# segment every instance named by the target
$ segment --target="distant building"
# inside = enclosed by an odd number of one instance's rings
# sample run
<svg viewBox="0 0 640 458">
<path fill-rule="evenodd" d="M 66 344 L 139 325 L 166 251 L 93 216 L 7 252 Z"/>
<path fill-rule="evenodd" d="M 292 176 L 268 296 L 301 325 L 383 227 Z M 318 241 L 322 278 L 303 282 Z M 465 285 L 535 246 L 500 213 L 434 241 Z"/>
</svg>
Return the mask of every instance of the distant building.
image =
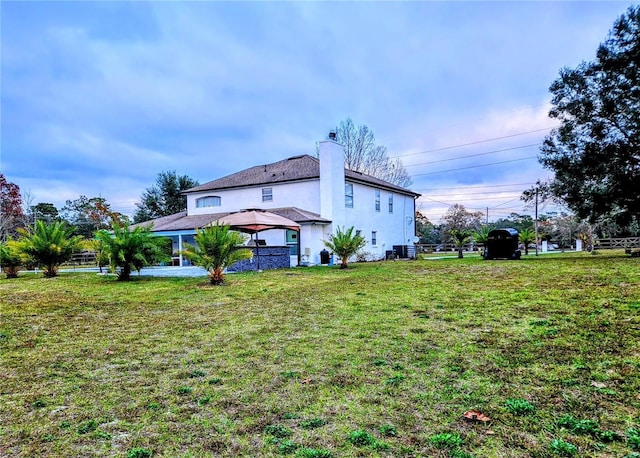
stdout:
<svg viewBox="0 0 640 458">
<path fill-rule="evenodd" d="M 289 246 L 292 267 L 301 263 L 320 264 L 320 253 L 324 248 L 323 241 L 335 232 L 335 227 L 348 228 L 352 226 L 368 241 L 364 250 L 373 258 L 382 258 L 395 246 L 412 246 L 415 234 L 415 200 L 420 194 L 370 176 L 344 168 L 344 147 L 331 140 L 321 141 L 319 158 L 306 155 L 296 156 L 270 164 L 255 166 L 184 191 L 187 197 L 187 211 L 139 224 L 153 223 L 152 231 L 158 235 L 171 237 L 176 255 L 175 264 L 184 266 L 187 261 L 178 256 L 184 243 L 194 244 L 195 230 L 231 213 L 248 209 L 261 209 L 283 216 L 300 224 L 299 241 L 297 232 L 288 230 L 271 230 L 260 232 L 258 237 L 270 246 Z"/>
</svg>

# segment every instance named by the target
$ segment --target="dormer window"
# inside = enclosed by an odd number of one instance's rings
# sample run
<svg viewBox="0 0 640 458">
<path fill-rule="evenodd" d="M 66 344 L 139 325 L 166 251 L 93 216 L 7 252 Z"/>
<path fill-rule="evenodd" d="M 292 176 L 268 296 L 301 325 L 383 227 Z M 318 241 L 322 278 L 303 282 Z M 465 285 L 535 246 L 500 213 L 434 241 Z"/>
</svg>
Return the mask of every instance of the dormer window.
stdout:
<svg viewBox="0 0 640 458">
<path fill-rule="evenodd" d="M 207 196 L 196 199 L 196 207 L 199 208 L 212 207 L 216 207 L 221 206 L 221 197 L 217 196 Z"/>
</svg>

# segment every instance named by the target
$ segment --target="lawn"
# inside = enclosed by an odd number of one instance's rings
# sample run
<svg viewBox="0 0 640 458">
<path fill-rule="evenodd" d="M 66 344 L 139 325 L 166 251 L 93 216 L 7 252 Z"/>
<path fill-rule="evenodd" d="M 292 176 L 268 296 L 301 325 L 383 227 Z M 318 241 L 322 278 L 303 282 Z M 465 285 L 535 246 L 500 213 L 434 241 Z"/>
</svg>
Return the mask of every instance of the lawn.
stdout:
<svg viewBox="0 0 640 458">
<path fill-rule="evenodd" d="M 350 269 L 308 268 L 228 275 L 224 287 L 209 286 L 206 279 L 136 278 L 128 283 L 90 273 L 66 273 L 52 279 L 25 273 L 15 280 L 0 279 L 0 456 L 181 456 L 278 456 L 317 457 L 405 456 L 446 457 L 634 457 L 640 450 L 640 260 L 615 252 L 530 256 L 520 261 L 485 261 L 475 258 L 353 264 Z M 466 421 L 462 414 L 472 409 L 491 418 L 490 422 Z"/>
</svg>

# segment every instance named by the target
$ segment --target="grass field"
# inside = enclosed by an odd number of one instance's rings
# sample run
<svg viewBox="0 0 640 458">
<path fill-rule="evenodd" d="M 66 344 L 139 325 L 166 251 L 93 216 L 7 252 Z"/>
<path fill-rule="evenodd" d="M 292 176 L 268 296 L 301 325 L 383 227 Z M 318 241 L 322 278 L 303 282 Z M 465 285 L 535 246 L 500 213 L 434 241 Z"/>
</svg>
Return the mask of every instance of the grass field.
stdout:
<svg viewBox="0 0 640 458">
<path fill-rule="evenodd" d="M 353 264 L 351 269 L 308 268 L 229 275 L 225 286 L 210 287 L 205 279 L 137 278 L 127 284 L 93 274 L 70 273 L 51 279 L 30 275 L 0 282 L 0 456 L 194 456 L 276 456 L 321 457 L 400 456 L 451 457 L 635 457 L 640 453 L 640 259 L 614 253 L 531 256 L 520 261 L 483 261 L 477 258 Z M 472 409 L 492 418 L 489 422 L 466 422 L 462 413 Z"/>
</svg>

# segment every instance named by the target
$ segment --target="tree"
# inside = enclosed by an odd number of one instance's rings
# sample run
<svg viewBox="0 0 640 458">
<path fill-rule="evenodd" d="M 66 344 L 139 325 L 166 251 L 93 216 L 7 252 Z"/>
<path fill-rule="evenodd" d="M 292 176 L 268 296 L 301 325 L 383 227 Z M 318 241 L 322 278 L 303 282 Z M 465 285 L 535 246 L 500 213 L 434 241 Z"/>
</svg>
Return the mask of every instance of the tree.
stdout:
<svg viewBox="0 0 640 458">
<path fill-rule="evenodd" d="M 529 245 L 532 243 L 537 243 L 536 239 L 535 238 L 535 232 L 530 229 L 524 229 L 519 232 L 519 240 L 524 246 L 525 251 L 525 255 L 528 255 Z"/>
<path fill-rule="evenodd" d="M 534 219 L 531 215 L 519 214 L 514 212 L 505 218 L 501 218 L 495 221 L 492 225 L 496 228 L 507 228 L 511 227 L 519 231 L 519 232 L 534 225 Z"/>
<path fill-rule="evenodd" d="M 399 159 L 393 160 L 389 158 L 386 146 L 376 145 L 374 133 L 365 125 L 356 126 L 351 119 L 347 119 L 340 122 L 336 132 L 336 141 L 344 146 L 345 156 L 345 167 L 351 170 L 364 173 L 369 175 L 406 188 L 412 184 L 411 178 Z"/>
<path fill-rule="evenodd" d="M 477 212 L 468 211 L 462 204 L 455 204 L 449 208 L 442 219 L 444 228 L 446 233 L 450 233 L 452 230 L 456 230 L 460 231 L 465 230 L 478 230 L 482 225 L 481 221 L 483 216 L 482 212 L 476 211 Z"/>
<path fill-rule="evenodd" d="M 134 223 L 139 223 L 185 211 L 187 207 L 187 199 L 181 192 L 199 185 L 197 181 L 185 175 L 180 176 L 174 171 L 165 171 L 158 174 L 154 185 L 146 189 L 142 195 L 139 203 L 136 203 L 136 209 L 133 219 Z"/>
<path fill-rule="evenodd" d="M 461 259 L 463 258 L 463 253 L 464 245 L 470 241 L 473 233 L 469 230 L 461 229 L 463 230 L 455 229 L 448 231 L 452 241 L 456 247 L 458 251 L 458 258 Z"/>
<path fill-rule="evenodd" d="M 46 277 L 53 277 L 57 276 L 58 269 L 61 264 L 71 259 L 72 254 L 80 248 L 82 237 L 78 236 L 73 236 L 73 228 L 68 227 L 66 223 L 60 221 L 48 224 L 40 220 L 33 227 L 17 229 L 21 236 L 17 244 L 17 248 L 40 268 L 42 268 Z"/>
<path fill-rule="evenodd" d="M 355 254 L 366 245 L 366 241 L 364 237 L 359 234 L 355 231 L 353 226 L 344 231 L 338 226 L 336 229 L 336 234 L 329 235 L 329 241 L 323 241 L 324 245 L 337 255 L 341 260 L 341 264 L 340 268 L 344 269 L 348 267 L 348 259 Z"/>
<path fill-rule="evenodd" d="M 220 225 L 217 221 L 215 225 L 211 225 L 197 231 L 195 238 L 197 248 L 188 244 L 182 254 L 195 265 L 200 266 L 209 271 L 210 284 L 219 285 L 224 282 L 224 269 L 244 259 L 250 259 L 253 255 L 252 251 L 241 247 L 247 240 L 246 236 L 236 231 L 231 231 L 229 225 Z"/>
<path fill-rule="evenodd" d="M 59 212 L 55 205 L 51 203 L 43 203 L 41 202 L 29 208 L 30 217 L 31 221 L 43 220 L 49 223 L 53 222 L 59 219 Z"/>
<path fill-rule="evenodd" d="M 22 199 L 19 186 L 6 180 L 4 174 L 0 173 L 0 240 L 4 240 L 8 236 L 17 234 L 17 228 L 24 226 L 24 214 L 22 208 Z"/>
<path fill-rule="evenodd" d="M 67 200 L 62 210 L 62 216 L 69 224 L 75 227 L 76 234 L 80 235 L 86 238 L 91 238 L 96 230 L 109 229 L 114 221 L 121 226 L 129 218 L 117 212 L 112 211 L 105 198 L 99 197 L 88 198 L 82 194 L 78 199 L 72 200 Z"/>
<path fill-rule="evenodd" d="M 549 182 L 550 193 L 565 202 L 581 219 L 585 218 L 593 223 L 604 216 L 623 226 L 628 226 L 640 218 L 640 195 L 637 191 L 640 187 L 640 6 L 632 6 L 615 23 L 607 38 L 599 47 L 594 61 L 582 63 L 575 68 L 564 68 L 550 87 L 553 98 L 549 117 L 560 121 L 560 126 L 547 136 L 541 148 L 540 163 L 555 173 L 555 178 Z"/>
<path fill-rule="evenodd" d="M 139 271 L 144 267 L 159 262 L 169 261 L 170 257 L 165 252 L 165 246 L 168 239 L 152 235 L 150 226 L 138 226 L 131 230 L 129 223 L 120 224 L 113 222 L 110 232 L 103 229 L 95 232 L 95 236 L 102 244 L 102 250 L 107 256 L 112 270 L 116 272 L 119 281 L 129 281 L 133 270 Z"/>
<path fill-rule="evenodd" d="M 432 224 L 428 218 L 418 211 L 416 214 L 416 234 L 420 237 L 419 243 L 426 244 L 434 244 L 440 242 L 440 232 L 438 228 Z"/>
</svg>

